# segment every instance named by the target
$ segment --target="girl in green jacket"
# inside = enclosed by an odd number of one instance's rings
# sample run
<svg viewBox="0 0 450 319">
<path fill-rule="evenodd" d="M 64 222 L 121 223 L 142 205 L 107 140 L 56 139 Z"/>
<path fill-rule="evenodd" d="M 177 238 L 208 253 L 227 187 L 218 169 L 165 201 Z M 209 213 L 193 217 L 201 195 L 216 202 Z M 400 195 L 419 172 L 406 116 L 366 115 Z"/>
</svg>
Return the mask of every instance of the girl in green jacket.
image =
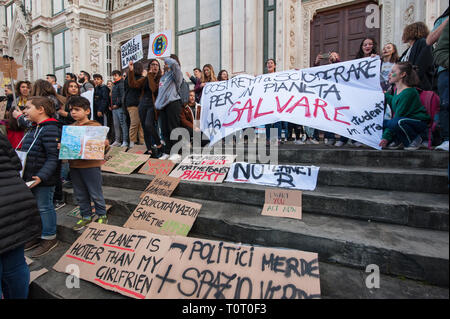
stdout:
<svg viewBox="0 0 450 319">
<path fill-rule="evenodd" d="M 398 149 L 404 146 L 406 150 L 418 150 L 421 146 L 423 141 L 421 136 L 427 129 L 430 118 L 424 106 L 422 105 L 419 94 L 415 87 L 420 83 L 419 79 L 412 65 L 408 62 L 399 62 L 393 66 L 391 73 L 389 75 L 389 81 L 396 86 L 396 91 L 393 96 L 388 93 L 385 94 L 386 102 L 391 107 L 393 115 L 393 119 L 384 121 L 384 130 L 383 139 L 379 145 L 384 148 Z"/>
</svg>

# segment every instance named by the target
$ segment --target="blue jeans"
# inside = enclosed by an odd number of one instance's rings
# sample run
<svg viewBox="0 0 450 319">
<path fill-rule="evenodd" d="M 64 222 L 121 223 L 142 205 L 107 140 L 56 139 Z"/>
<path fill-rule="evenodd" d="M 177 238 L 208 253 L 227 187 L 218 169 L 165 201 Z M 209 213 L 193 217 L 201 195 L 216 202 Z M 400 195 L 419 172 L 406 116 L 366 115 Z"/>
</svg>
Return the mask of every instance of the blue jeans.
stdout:
<svg viewBox="0 0 450 319">
<path fill-rule="evenodd" d="M 27 299 L 29 286 L 30 275 L 29 268 L 26 263 L 24 255 L 24 245 L 0 255 L 0 299 L 3 292 L 3 298 L 8 299 Z"/>
<path fill-rule="evenodd" d="M 447 70 L 440 73 L 438 79 L 438 89 L 439 95 L 441 102 L 439 117 L 439 122 L 441 129 L 443 141 L 449 141 L 449 71 Z"/>
<path fill-rule="evenodd" d="M 126 120 L 126 116 L 125 112 L 123 108 L 120 108 L 112 110 L 114 126 L 115 134 L 115 141 L 118 142 L 120 141 L 120 136 L 122 136 L 122 143 L 128 143 L 129 139 L 129 133 L 128 126 Z"/>
<path fill-rule="evenodd" d="M 42 233 L 41 238 L 47 240 L 52 240 L 56 238 L 57 224 L 56 212 L 54 206 L 53 199 L 55 190 L 55 186 L 38 186 L 34 188 L 33 187 L 32 192 L 36 198 L 38 209 L 40 213 L 42 224 Z"/>
<path fill-rule="evenodd" d="M 393 120 L 384 120 L 384 129 L 390 129 L 394 137 L 394 141 L 397 143 L 403 143 L 404 146 L 407 147 L 420 135 L 422 135 L 426 130 L 428 126 L 424 121 L 407 118 L 394 118 Z"/>
<path fill-rule="evenodd" d="M 80 208 L 80 213 L 83 218 L 88 218 L 93 215 L 91 201 L 94 202 L 95 212 L 97 216 L 104 216 L 107 214 L 106 209 L 106 205 L 103 194 L 102 187 L 102 176 L 100 167 L 95 167 L 93 168 L 71 168 L 71 175 L 75 198 Z"/>
</svg>

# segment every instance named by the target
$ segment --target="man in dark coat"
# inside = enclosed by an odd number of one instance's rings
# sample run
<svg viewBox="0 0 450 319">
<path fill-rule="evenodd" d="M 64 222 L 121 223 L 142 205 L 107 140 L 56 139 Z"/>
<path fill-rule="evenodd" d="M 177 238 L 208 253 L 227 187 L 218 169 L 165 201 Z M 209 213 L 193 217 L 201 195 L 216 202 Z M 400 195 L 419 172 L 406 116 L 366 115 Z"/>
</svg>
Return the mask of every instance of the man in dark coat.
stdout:
<svg viewBox="0 0 450 319">
<path fill-rule="evenodd" d="M 24 257 L 24 244 L 41 235 L 41 221 L 34 196 L 19 175 L 21 168 L 21 163 L 14 150 L 5 136 L 0 133 L 0 295 L 3 293 L 5 299 L 25 299 L 28 297 L 29 277 L 29 270 Z"/>
</svg>

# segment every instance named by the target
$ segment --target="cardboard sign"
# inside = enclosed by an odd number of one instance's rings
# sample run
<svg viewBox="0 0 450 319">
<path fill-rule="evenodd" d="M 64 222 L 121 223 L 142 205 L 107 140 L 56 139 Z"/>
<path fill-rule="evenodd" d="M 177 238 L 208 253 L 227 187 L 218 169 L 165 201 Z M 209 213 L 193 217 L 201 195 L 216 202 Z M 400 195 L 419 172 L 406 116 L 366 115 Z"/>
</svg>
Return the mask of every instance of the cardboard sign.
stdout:
<svg viewBox="0 0 450 319">
<path fill-rule="evenodd" d="M 81 219 L 82 218 L 80 208 L 81 207 L 77 206 L 68 213 L 67 216 L 73 217 L 79 219 Z M 91 203 L 92 209 L 92 213 L 95 214 L 95 210 L 94 203 Z M 107 213 L 112 207 L 112 205 L 108 205 L 107 203 L 106 208 Z"/>
<path fill-rule="evenodd" d="M 173 242 L 168 253 L 157 270 L 154 281 L 147 296 L 148 299 L 284 299 L 316 299 L 321 297 L 318 254 L 292 250 L 245 246 L 222 242 L 192 238 L 178 237 L 173 237 Z"/>
<path fill-rule="evenodd" d="M 24 66 L 17 64 L 15 60 L 11 60 L 7 58 L 0 57 L 0 70 L 4 75 L 4 77 L 15 79 L 17 79 L 18 73 L 18 69 L 22 68 Z"/>
<path fill-rule="evenodd" d="M 132 230 L 103 224 L 92 223 L 61 258 L 53 268 L 57 271 L 73 275 L 73 264 L 78 267 L 80 278 L 98 285 L 105 289 L 114 291 L 133 298 L 144 299 L 152 285 L 155 271 L 167 253 L 172 241 L 170 237 L 153 234 L 143 231 Z"/>
<path fill-rule="evenodd" d="M 111 158 L 102 166 L 102 171 L 114 173 L 121 175 L 130 175 L 151 157 L 148 155 L 144 155 L 132 154 L 124 152 L 119 152 Z"/>
<path fill-rule="evenodd" d="M 380 85 L 380 77 L 381 61 L 379 57 L 353 60 L 309 69 L 285 71 L 257 76 L 247 75 L 239 75 L 226 82 L 217 82 L 209 83 L 204 87 L 202 95 L 201 129 L 206 136 L 210 138 L 211 145 L 236 132 L 247 128 L 279 122 L 288 122 L 338 134 L 380 150 L 379 144 L 383 135 L 384 105 L 385 97 Z"/>
<path fill-rule="evenodd" d="M 142 198 L 147 194 L 153 194 L 159 196 L 170 197 L 176 188 L 179 184 L 181 180 L 180 179 L 162 175 L 160 176 L 156 176 L 152 181 L 147 187 L 145 191 L 141 194 L 140 198 Z"/>
<path fill-rule="evenodd" d="M 110 146 L 108 151 L 106 155 L 105 156 L 105 161 L 109 161 L 110 159 L 116 155 L 121 152 L 126 152 L 127 148 L 123 147 L 116 147 Z"/>
<path fill-rule="evenodd" d="M 121 57 L 122 69 L 123 69 L 127 68 L 130 61 L 137 62 L 144 58 L 142 40 L 142 36 L 143 35 L 139 34 L 123 45 L 121 47 Z"/>
<path fill-rule="evenodd" d="M 77 160 L 81 159 L 86 160 L 104 160 L 105 154 L 105 143 L 109 129 L 108 127 L 94 126 L 63 126 L 60 151 L 59 156 L 59 160 Z"/>
<path fill-rule="evenodd" d="M 128 149 L 127 153 L 138 154 L 143 155 L 146 151 L 147 153 L 147 147 L 144 145 L 136 145 L 132 148 Z"/>
<path fill-rule="evenodd" d="M 124 225 L 125 228 L 144 230 L 152 233 L 164 235 L 170 235 L 187 236 L 199 213 L 202 205 L 172 198 L 159 196 L 147 193 L 141 199 L 139 204 L 128 220 Z"/>
<path fill-rule="evenodd" d="M 152 34 L 150 37 L 148 59 L 153 59 L 160 58 L 169 57 L 172 52 L 172 31 L 170 30 Z"/>
<path fill-rule="evenodd" d="M 237 183 L 246 183 L 283 188 L 312 191 L 316 189 L 318 176 L 320 168 L 313 166 L 301 166 L 279 165 L 247 164 L 249 163 L 234 163 L 227 177 L 226 182 Z"/>
<path fill-rule="evenodd" d="M 263 216 L 269 216 L 287 218 L 291 218 L 301 220 L 302 218 L 302 191 L 275 190 L 266 190 L 265 197 L 265 204 L 262 213 Z"/>
<path fill-rule="evenodd" d="M 2 102 L 0 102 L 0 120 L 1 120 L 5 119 L 5 115 L 6 111 L 7 102 L 6 100 Z"/>
<path fill-rule="evenodd" d="M 180 178 L 181 180 L 208 183 L 222 183 L 229 171 L 232 164 L 236 160 L 236 155 L 207 155 L 203 156 L 199 155 L 192 155 L 187 157 L 174 169 L 170 175 L 172 177 Z"/>
<path fill-rule="evenodd" d="M 172 161 L 164 160 L 151 159 L 145 163 L 143 167 L 139 170 L 139 174 L 149 175 L 151 176 L 164 175 L 168 176 L 172 170 L 175 166 L 175 165 Z"/>
</svg>

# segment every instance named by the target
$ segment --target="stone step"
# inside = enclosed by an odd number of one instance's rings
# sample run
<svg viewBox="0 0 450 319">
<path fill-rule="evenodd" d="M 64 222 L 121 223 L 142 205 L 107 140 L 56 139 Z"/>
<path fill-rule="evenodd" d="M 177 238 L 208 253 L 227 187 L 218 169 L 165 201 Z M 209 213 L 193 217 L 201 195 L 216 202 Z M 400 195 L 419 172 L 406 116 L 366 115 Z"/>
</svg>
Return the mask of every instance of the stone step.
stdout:
<svg viewBox="0 0 450 319">
<path fill-rule="evenodd" d="M 303 192 L 303 209 L 306 213 L 347 217 L 362 220 L 369 220 L 414 227 L 448 231 L 449 219 L 449 208 L 448 195 L 440 194 L 415 193 L 374 190 L 358 188 L 319 186 L 315 192 Z M 182 197 L 257 206 L 262 208 L 265 198 L 265 191 L 267 187 L 257 185 L 228 183 L 218 184 L 206 184 L 190 182 L 181 182 L 173 194 Z M 115 187 L 119 186 L 124 189 L 143 191 L 154 177 L 136 174 L 125 176 L 103 173 L 103 182 L 106 187 Z"/>
<path fill-rule="evenodd" d="M 432 286 L 416 281 L 384 275 L 380 275 L 380 289 L 369 289 L 364 285 L 368 274 L 361 270 L 328 263 L 320 262 L 321 291 L 323 299 L 449 299 L 449 292 L 447 288 Z M 67 274 L 56 272 L 52 268 L 68 249 L 73 242 L 80 234 L 69 229 L 77 220 L 66 215 L 75 206 L 67 206 L 58 211 L 58 237 L 60 241 L 59 246 L 49 254 L 35 260 L 30 266 L 31 271 L 45 268 L 50 271 L 34 281 L 30 286 L 30 299 L 119 299 L 128 299 L 123 295 L 106 290 L 90 282 L 80 280 L 80 288 L 70 289 L 66 287 Z M 123 223 L 123 217 L 117 216 L 113 212 L 110 219 L 110 223 L 119 226 Z M 217 238 L 209 237 L 203 237 L 191 231 L 190 237 L 218 240 Z"/>
<path fill-rule="evenodd" d="M 211 236 L 225 241 L 247 243 L 264 246 L 289 248 L 319 253 L 319 261 L 364 269 L 371 264 L 378 265 L 382 273 L 389 275 L 396 275 L 427 282 L 434 285 L 448 286 L 449 239 L 448 232 L 436 231 L 372 222 L 366 222 L 331 216 L 323 216 L 305 213 L 302 221 L 261 216 L 261 207 L 235 203 L 228 203 L 184 197 L 183 199 L 199 203 L 204 205 L 191 231 L 202 236 Z M 137 205 L 140 192 L 118 188 L 104 187 L 105 200 L 113 206 L 111 214 L 127 218 Z M 69 203 L 72 199 L 68 195 Z"/>
<path fill-rule="evenodd" d="M 428 168 L 438 168 L 447 169 L 449 165 L 449 153 L 447 152 L 424 150 L 410 152 L 402 150 L 386 150 L 380 151 L 367 148 L 360 148 L 342 147 L 344 148 L 329 147 L 322 145 L 307 145 L 299 146 L 291 144 L 287 144 L 278 146 L 278 161 L 281 163 L 297 163 L 310 164 L 318 166 L 323 164 L 368 167 L 405 168 L 411 169 Z M 240 146 L 233 148 L 223 148 L 224 153 L 237 154 L 246 154 L 247 147 Z M 266 148 L 266 154 L 269 154 L 269 148 Z"/>
</svg>

